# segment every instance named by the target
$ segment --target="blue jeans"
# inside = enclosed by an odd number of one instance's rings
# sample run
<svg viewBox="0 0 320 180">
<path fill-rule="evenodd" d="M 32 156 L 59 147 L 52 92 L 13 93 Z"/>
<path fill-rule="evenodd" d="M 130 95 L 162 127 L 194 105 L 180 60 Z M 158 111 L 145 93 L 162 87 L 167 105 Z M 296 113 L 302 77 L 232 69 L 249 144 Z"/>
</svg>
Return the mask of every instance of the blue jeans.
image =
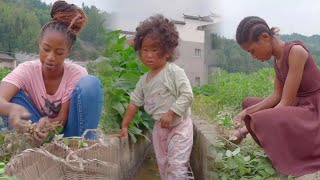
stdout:
<svg viewBox="0 0 320 180">
<path fill-rule="evenodd" d="M 103 92 L 102 87 L 98 78 L 91 75 L 87 75 L 79 80 L 74 89 L 71 96 L 70 103 L 68 119 L 62 133 L 65 137 L 76 136 L 81 136 L 86 129 L 96 129 L 99 123 L 100 118 L 102 109 L 103 99 Z M 34 123 L 38 121 L 42 117 L 39 111 L 25 93 L 25 92 L 21 90 L 9 101 L 13 103 L 19 104 L 25 107 L 32 115 L 29 119 Z M 8 116 L 2 116 L 4 122 L 4 126 L 8 127 Z"/>
</svg>

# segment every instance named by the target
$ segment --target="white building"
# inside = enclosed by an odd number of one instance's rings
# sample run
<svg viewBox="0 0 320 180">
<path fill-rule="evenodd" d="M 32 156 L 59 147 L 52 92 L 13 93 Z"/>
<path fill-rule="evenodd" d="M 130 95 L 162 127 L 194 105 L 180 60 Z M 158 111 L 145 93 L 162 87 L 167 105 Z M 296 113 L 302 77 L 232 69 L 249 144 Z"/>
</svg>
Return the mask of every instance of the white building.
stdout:
<svg viewBox="0 0 320 180">
<path fill-rule="evenodd" d="M 205 45 L 205 33 L 200 27 L 211 25 L 219 21 L 219 16 L 212 14 L 208 16 L 196 16 L 183 14 L 183 21 L 173 20 L 174 24 L 175 23 L 181 39 L 178 47 L 179 57 L 175 63 L 184 69 L 190 81 L 193 86 L 197 86 L 205 84 L 208 82 L 208 65 L 206 64 Z"/>
</svg>

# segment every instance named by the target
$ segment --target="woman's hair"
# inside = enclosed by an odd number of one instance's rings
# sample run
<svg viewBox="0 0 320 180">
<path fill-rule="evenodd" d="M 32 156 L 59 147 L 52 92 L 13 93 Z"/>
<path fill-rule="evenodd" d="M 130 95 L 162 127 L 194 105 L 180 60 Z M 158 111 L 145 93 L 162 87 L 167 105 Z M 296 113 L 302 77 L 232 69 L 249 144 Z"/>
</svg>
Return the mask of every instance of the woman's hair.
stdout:
<svg viewBox="0 0 320 180">
<path fill-rule="evenodd" d="M 136 51 L 140 51 L 141 49 L 143 39 L 147 36 L 150 37 L 154 37 L 159 38 L 160 42 L 160 46 L 161 50 L 160 51 L 159 56 L 163 58 L 164 54 L 169 53 L 170 55 L 169 59 L 166 59 L 172 61 L 176 58 L 174 56 L 173 58 L 175 48 L 178 46 L 179 35 L 173 22 L 169 20 L 162 15 L 158 14 L 150 17 L 142 22 L 140 24 L 136 29 L 136 34 L 134 40 L 133 46 Z"/>
<path fill-rule="evenodd" d="M 82 9 L 73 4 L 68 4 L 67 2 L 59 0 L 54 3 L 51 12 L 51 17 L 52 19 L 42 27 L 41 34 L 40 38 L 42 38 L 45 32 L 49 30 L 55 30 L 64 33 L 69 41 L 71 46 L 75 43 L 77 35 L 81 30 L 83 28 L 87 21 L 87 17 L 84 13 Z"/>
<path fill-rule="evenodd" d="M 238 24 L 236 35 L 236 40 L 238 44 L 242 44 L 248 42 L 253 42 L 257 41 L 261 33 L 265 32 L 269 34 L 271 36 L 277 35 L 279 31 L 279 28 L 273 27 L 270 29 L 268 25 L 265 20 L 259 17 L 255 16 L 249 16 L 245 18 Z"/>
</svg>

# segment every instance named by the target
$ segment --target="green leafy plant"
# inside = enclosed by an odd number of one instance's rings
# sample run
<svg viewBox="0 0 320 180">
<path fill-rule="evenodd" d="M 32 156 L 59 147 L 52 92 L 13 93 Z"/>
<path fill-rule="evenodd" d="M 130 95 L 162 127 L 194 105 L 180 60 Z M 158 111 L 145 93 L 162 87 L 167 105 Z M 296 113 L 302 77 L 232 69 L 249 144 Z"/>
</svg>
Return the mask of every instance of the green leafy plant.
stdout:
<svg viewBox="0 0 320 180">
<path fill-rule="evenodd" d="M 134 89 L 141 75 L 142 75 L 149 70 L 142 64 L 133 48 L 125 43 L 127 37 L 120 37 L 120 31 L 113 31 L 106 34 L 107 43 L 104 52 L 104 57 L 100 61 L 92 63 L 88 66 L 88 70 L 99 77 L 102 83 L 104 91 L 104 108 L 100 124 L 98 125 L 107 133 L 118 131 L 121 127 L 121 122 L 125 111 L 130 101 L 130 94 Z M 128 132 L 133 141 L 137 141 L 136 135 L 143 135 L 143 130 L 150 130 L 153 125 L 152 119 L 141 108 L 135 115 L 129 126 Z"/>
<path fill-rule="evenodd" d="M 237 146 L 231 143 L 226 139 L 219 136 L 216 141 L 215 147 L 215 151 L 216 156 L 214 161 L 212 161 L 212 165 L 216 171 L 218 178 L 223 180 L 236 179 L 247 180 L 245 179 L 262 180 L 269 178 L 277 176 L 277 171 L 273 168 L 269 160 L 261 148 L 258 147 L 253 141 L 254 140 L 247 141 L 240 146 Z"/>
<path fill-rule="evenodd" d="M 241 110 L 241 103 L 243 99 L 249 96 L 265 97 L 271 93 L 273 89 L 274 70 L 270 68 L 265 68 L 251 74 L 239 73 L 229 73 L 223 70 L 216 71 L 216 73 L 209 77 L 209 84 L 199 87 L 192 88 L 194 92 L 195 98 L 192 108 L 193 112 L 203 117 L 204 118 L 216 121 L 217 120 L 217 115 L 223 111 L 228 112 L 227 114 L 234 115 Z"/>
<path fill-rule="evenodd" d="M 14 177 L 10 177 L 5 174 L 4 171 L 5 173 L 6 164 L 5 163 L 0 161 L 0 180 L 18 180 L 18 178 Z"/>
<path fill-rule="evenodd" d="M 89 146 L 86 140 L 85 140 L 81 138 L 77 138 L 79 139 L 74 139 L 72 140 L 76 140 L 77 144 L 77 148 L 79 149 L 82 148 L 87 147 Z M 70 138 L 62 138 L 62 142 L 67 146 L 71 145 L 70 144 Z"/>
<path fill-rule="evenodd" d="M 279 179 L 279 175 L 273 167 L 270 161 L 264 153 L 263 151 L 252 139 L 248 138 L 238 146 L 229 142 L 227 131 L 231 130 L 232 123 L 232 119 L 241 109 L 241 103 L 244 98 L 248 96 L 253 96 L 264 97 L 268 95 L 272 92 L 273 86 L 274 71 L 270 68 L 265 68 L 251 74 L 239 73 L 229 73 L 223 70 L 216 71 L 209 79 L 210 84 L 194 88 L 195 99 L 194 100 L 192 109 L 195 114 L 209 120 L 216 125 L 219 132 L 211 154 L 214 154 L 213 160 L 210 160 L 215 173 L 215 179 L 230 180 L 228 179 L 242 180 L 251 179 L 255 180 L 274 179 Z"/>
<path fill-rule="evenodd" d="M 11 69 L 6 67 L 0 67 L 0 79 L 2 80 L 5 76 L 11 72 Z"/>
</svg>

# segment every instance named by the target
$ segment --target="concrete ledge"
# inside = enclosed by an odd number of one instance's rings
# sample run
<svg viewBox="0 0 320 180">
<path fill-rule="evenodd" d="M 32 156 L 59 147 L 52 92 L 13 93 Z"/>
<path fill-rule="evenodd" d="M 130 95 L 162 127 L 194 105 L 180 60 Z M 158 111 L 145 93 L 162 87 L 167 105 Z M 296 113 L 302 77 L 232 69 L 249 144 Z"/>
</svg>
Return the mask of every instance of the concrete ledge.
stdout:
<svg viewBox="0 0 320 180">
<path fill-rule="evenodd" d="M 137 142 L 135 143 L 131 142 L 130 143 L 128 138 L 112 138 L 108 140 L 108 143 L 112 144 L 113 147 L 118 150 L 111 152 L 115 152 L 114 156 L 118 157 L 119 162 L 118 164 L 120 167 L 119 173 L 122 180 L 126 180 L 131 179 L 136 172 L 140 165 L 143 161 L 148 151 L 152 145 L 145 137 L 139 136 L 137 138 Z M 146 135 L 149 139 L 152 137 L 150 132 L 147 132 Z"/>
<path fill-rule="evenodd" d="M 216 137 L 216 131 L 214 126 L 207 121 L 199 118 L 193 115 L 192 119 L 194 126 L 194 139 L 192 151 L 190 159 L 191 166 L 194 174 L 195 180 L 204 180 L 208 179 L 209 180 L 214 179 L 213 167 L 210 165 L 210 161 L 213 161 L 215 156 L 214 144 Z"/>
</svg>

